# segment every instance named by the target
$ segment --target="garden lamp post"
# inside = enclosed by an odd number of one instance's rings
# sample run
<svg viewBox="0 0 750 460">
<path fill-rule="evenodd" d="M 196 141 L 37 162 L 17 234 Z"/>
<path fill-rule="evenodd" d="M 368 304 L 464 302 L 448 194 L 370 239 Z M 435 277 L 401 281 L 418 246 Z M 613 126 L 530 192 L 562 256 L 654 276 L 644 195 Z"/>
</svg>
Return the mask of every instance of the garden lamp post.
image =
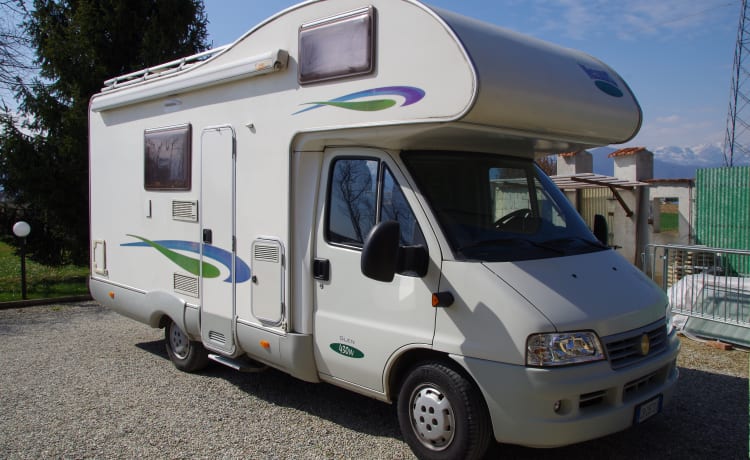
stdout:
<svg viewBox="0 0 750 460">
<path fill-rule="evenodd" d="M 22 299 L 27 300 L 26 271 L 25 261 L 26 255 L 26 238 L 30 232 L 31 229 L 29 224 L 24 221 L 19 221 L 14 224 L 13 229 L 14 234 L 21 239 L 21 281 Z"/>
</svg>

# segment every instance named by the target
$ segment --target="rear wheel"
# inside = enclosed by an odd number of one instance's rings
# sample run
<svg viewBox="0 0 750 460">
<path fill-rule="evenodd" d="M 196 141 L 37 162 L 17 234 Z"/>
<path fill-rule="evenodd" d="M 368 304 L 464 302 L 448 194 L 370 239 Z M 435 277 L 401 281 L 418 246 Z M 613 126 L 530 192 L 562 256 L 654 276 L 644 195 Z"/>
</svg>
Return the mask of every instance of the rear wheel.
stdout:
<svg viewBox="0 0 750 460">
<path fill-rule="evenodd" d="M 208 363 L 208 354 L 206 350 L 200 342 L 190 341 L 188 336 L 183 332 L 177 324 L 170 320 L 165 329 L 165 333 L 166 349 L 170 359 L 177 368 L 186 372 L 193 372 L 198 371 L 206 367 Z"/>
<path fill-rule="evenodd" d="M 486 453 L 491 441 L 491 424 L 486 408 L 477 388 L 470 380 L 455 370 L 441 363 L 431 362 L 416 366 L 407 376 L 401 387 L 398 402 L 398 419 L 403 436 L 415 454 L 421 459 L 479 459 Z"/>
</svg>

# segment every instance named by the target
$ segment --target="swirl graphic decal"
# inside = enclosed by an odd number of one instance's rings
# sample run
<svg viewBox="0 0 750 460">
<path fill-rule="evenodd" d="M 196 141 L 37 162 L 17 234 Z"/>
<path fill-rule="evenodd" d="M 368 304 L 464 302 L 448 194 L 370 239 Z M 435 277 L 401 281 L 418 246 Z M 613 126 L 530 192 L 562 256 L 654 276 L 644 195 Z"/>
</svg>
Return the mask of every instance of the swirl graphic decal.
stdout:
<svg viewBox="0 0 750 460">
<path fill-rule="evenodd" d="M 405 86 L 390 86 L 370 89 L 349 94 L 327 101 L 308 102 L 303 105 L 311 105 L 311 106 L 293 113 L 295 115 L 317 109 L 322 107 L 329 106 L 359 111 L 377 111 L 386 109 L 395 106 L 398 102 L 397 100 L 388 98 L 376 99 L 370 99 L 362 101 L 357 101 L 357 99 L 369 98 L 383 96 L 398 96 L 403 98 L 403 102 L 400 107 L 411 105 L 420 101 L 425 95 L 425 91 L 417 87 Z"/>
<path fill-rule="evenodd" d="M 203 276 L 207 278 L 214 278 L 219 277 L 221 272 L 219 268 L 205 261 L 201 263 L 200 259 L 188 256 L 175 251 L 191 252 L 200 255 L 200 243 L 181 240 L 164 240 L 152 241 L 136 235 L 128 235 L 141 241 L 140 242 L 120 244 L 125 247 L 151 247 L 155 249 L 174 263 L 195 276 L 200 276 L 202 267 Z M 223 265 L 229 270 L 230 274 L 223 282 L 232 282 L 232 253 L 218 247 L 206 244 L 203 252 L 204 258 L 212 259 Z M 250 279 L 251 271 L 249 266 L 239 257 L 235 257 L 235 283 L 243 283 Z"/>
</svg>

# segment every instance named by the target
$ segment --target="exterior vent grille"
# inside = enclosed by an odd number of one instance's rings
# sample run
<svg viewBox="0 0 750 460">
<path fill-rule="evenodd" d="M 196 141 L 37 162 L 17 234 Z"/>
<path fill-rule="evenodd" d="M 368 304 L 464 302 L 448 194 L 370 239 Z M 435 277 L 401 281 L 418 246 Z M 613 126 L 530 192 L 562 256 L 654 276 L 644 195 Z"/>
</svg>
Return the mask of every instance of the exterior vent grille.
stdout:
<svg viewBox="0 0 750 460">
<path fill-rule="evenodd" d="M 213 331 L 209 331 L 209 340 L 219 344 L 224 345 L 226 344 L 226 339 L 225 335 L 219 332 Z"/>
<path fill-rule="evenodd" d="M 660 320 L 645 327 L 624 333 L 603 338 L 612 369 L 618 369 L 635 364 L 648 358 L 665 350 L 667 345 L 667 332 L 665 320 Z M 644 335 L 648 337 L 648 342 L 645 355 L 643 352 Z"/>
<path fill-rule="evenodd" d="M 644 391 L 648 389 L 654 385 L 659 383 L 658 372 L 654 372 L 641 378 L 631 381 L 624 386 L 623 396 L 623 400 L 626 401 L 638 396 Z"/>
<path fill-rule="evenodd" d="M 174 291 L 180 293 L 193 297 L 198 298 L 199 296 L 199 281 L 197 277 L 195 277 L 177 273 L 174 273 L 173 281 Z"/>
<path fill-rule="evenodd" d="M 585 394 L 581 394 L 579 398 L 579 407 L 581 409 L 594 406 L 604 402 L 604 398 L 607 391 L 601 390 Z"/>
<path fill-rule="evenodd" d="M 172 200 L 172 216 L 174 220 L 193 222 L 198 222 L 198 201 L 182 201 Z"/>
<path fill-rule="evenodd" d="M 279 263 L 280 253 L 280 248 L 277 246 L 264 245 L 260 244 L 256 244 L 254 247 L 254 259 L 258 261 L 262 261 L 274 263 Z"/>
</svg>

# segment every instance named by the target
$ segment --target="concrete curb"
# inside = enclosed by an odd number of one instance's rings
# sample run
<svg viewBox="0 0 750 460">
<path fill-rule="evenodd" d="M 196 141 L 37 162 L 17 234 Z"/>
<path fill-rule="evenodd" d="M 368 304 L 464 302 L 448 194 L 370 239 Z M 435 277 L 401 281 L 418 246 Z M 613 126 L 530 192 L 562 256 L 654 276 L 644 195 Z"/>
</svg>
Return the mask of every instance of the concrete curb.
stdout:
<svg viewBox="0 0 750 460">
<path fill-rule="evenodd" d="M 0 310 L 15 308 L 21 308 L 42 305 L 75 302 L 79 302 L 93 300 L 90 295 L 81 295 L 79 296 L 72 296 L 55 298 L 35 299 L 14 301 L 4 302 L 0 302 Z"/>
</svg>

